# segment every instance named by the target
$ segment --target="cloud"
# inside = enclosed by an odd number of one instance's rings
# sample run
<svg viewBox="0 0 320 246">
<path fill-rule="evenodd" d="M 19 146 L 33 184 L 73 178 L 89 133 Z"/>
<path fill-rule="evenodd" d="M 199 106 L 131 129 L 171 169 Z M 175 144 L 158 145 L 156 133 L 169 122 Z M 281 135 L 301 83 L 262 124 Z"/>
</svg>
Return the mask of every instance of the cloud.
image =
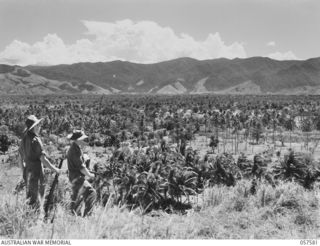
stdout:
<svg viewBox="0 0 320 246">
<path fill-rule="evenodd" d="M 76 41 L 73 45 L 66 45 L 61 38 L 54 34 L 49 34 L 44 37 L 42 41 L 39 41 L 31 45 L 17 40 L 15 40 L 5 48 L 5 50 L 0 53 L 0 63 L 16 64 L 21 65 L 28 65 L 33 64 L 44 65 L 67 64 L 83 61 L 95 62 L 100 60 L 105 59 L 98 51 L 94 49 L 91 41 L 84 39 Z"/>
<path fill-rule="evenodd" d="M 267 57 L 277 60 L 296 60 L 298 59 L 296 55 L 291 51 L 288 51 L 283 53 L 279 52 L 276 52 L 268 55 Z"/>
<path fill-rule="evenodd" d="M 147 63 L 157 62 L 186 56 L 198 59 L 210 59 L 222 57 L 231 58 L 237 57 L 242 58 L 246 58 L 246 52 L 242 43 L 236 42 L 229 44 L 225 44 L 218 32 L 214 34 L 209 34 L 207 38 L 203 40 L 197 40 L 189 34 L 183 33 L 177 35 L 171 27 L 163 27 L 152 21 L 141 21 L 135 22 L 127 19 L 122 21 L 112 22 L 81 21 L 87 29 L 85 39 L 81 39 L 72 44 L 65 44 L 63 40 L 56 34 L 49 34 L 40 41 L 30 44 L 16 40 L 9 44 L 0 54 L 0 63 L 19 64 L 19 65 L 40 64 L 54 65 L 57 64 L 67 64 L 79 62 L 92 62 L 118 60 L 126 60 L 134 62 Z"/>
<path fill-rule="evenodd" d="M 267 46 L 272 46 L 272 47 L 276 46 L 276 45 L 275 41 L 271 41 L 267 43 Z"/>
</svg>

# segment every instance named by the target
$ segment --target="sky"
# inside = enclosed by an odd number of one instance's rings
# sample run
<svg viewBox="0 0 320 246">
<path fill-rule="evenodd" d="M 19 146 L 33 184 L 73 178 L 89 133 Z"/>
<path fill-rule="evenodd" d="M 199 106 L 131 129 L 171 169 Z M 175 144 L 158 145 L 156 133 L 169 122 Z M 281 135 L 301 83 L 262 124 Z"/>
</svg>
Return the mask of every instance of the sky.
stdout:
<svg viewBox="0 0 320 246">
<path fill-rule="evenodd" d="M 320 56 L 320 0 L 314 0 L 0 0 L 0 63 L 14 65 L 45 65 L 68 64 L 80 62 L 102 62 L 120 60 L 142 63 L 153 63 L 183 57 L 191 57 L 199 60 L 221 58 L 246 58 L 256 56 L 268 57 L 278 60 L 289 60 L 294 59 L 303 60 Z"/>
</svg>

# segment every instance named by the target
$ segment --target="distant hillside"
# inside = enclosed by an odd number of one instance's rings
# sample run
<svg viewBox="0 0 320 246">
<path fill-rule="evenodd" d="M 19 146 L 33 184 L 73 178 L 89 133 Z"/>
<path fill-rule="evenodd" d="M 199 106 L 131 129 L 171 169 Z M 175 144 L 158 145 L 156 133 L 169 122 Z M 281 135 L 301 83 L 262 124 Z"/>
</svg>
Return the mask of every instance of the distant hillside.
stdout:
<svg viewBox="0 0 320 246">
<path fill-rule="evenodd" d="M 106 94 L 110 94 L 111 92 L 94 84 L 89 82 L 77 83 L 72 83 L 68 81 L 62 81 L 49 79 L 31 72 L 23 68 L 17 67 L 12 67 L 0 65 L 0 94 L 36 95 L 41 94 L 64 94 L 83 93 Z"/>
<path fill-rule="evenodd" d="M 190 58 L 183 58 L 152 64 L 140 64 L 118 61 L 102 63 L 80 63 L 69 65 L 45 66 L 30 66 L 24 67 L 0 65 L 0 85 L 1 93 L 17 94 L 58 93 L 97 93 L 101 94 L 120 93 L 180 94 L 190 93 L 195 94 L 207 93 L 228 94 L 263 94 L 267 93 L 298 94 L 311 94 L 318 93 L 320 86 L 320 58 L 315 58 L 303 61 L 279 61 L 261 57 L 254 57 L 245 59 L 228 59 L 198 60 Z"/>
</svg>

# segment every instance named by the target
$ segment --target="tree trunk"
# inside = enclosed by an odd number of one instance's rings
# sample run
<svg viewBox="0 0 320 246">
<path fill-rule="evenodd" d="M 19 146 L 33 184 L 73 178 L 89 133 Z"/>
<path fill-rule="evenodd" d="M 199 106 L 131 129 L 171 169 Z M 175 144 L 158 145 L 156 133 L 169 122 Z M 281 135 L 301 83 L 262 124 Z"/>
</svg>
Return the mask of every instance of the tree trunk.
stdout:
<svg viewBox="0 0 320 246">
<path fill-rule="evenodd" d="M 225 130 L 224 144 L 224 153 L 226 149 L 226 145 L 227 133 L 227 127 Z"/>
<path fill-rule="evenodd" d="M 245 151 L 247 151 L 247 141 L 248 137 L 246 135 L 245 137 Z"/>
<path fill-rule="evenodd" d="M 239 140 L 238 131 L 236 133 L 236 155 L 238 151 L 238 146 L 239 142 L 238 144 Z"/>
<path fill-rule="evenodd" d="M 291 149 L 291 129 L 289 132 L 289 136 L 290 146 Z"/>
</svg>

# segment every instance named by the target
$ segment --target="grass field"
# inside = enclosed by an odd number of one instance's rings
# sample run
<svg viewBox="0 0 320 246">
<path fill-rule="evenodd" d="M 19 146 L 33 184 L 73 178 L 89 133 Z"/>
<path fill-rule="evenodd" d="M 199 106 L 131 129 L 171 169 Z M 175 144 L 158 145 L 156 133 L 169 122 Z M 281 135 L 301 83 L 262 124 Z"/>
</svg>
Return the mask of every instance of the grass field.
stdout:
<svg viewBox="0 0 320 246">
<path fill-rule="evenodd" d="M 320 238 L 320 222 L 319 187 L 311 191 L 304 190 L 301 186 L 294 183 L 282 183 L 274 189 L 266 183 L 259 184 L 256 195 L 250 195 L 250 181 L 241 181 L 234 187 L 219 186 L 206 189 L 204 193 L 194 198 L 194 207 L 185 214 L 168 214 L 156 211 L 143 216 L 140 210 L 129 211 L 123 208 L 110 206 L 102 207 L 96 207 L 92 216 L 88 218 L 75 217 L 69 214 L 64 207 L 58 206 L 55 218 L 53 223 L 44 222 L 42 214 L 32 214 L 24 204 L 24 192 L 14 195 L 11 190 L 6 187 L 15 184 L 8 179 L 1 189 L 0 204 L 0 236 L 7 238 L 52 238 L 75 239 L 285 239 Z M 14 167 L 6 173 L 14 172 Z M 1 181 L 5 180 L 2 172 Z"/>
<path fill-rule="evenodd" d="M 25 192 L 14 194 L 14 188 L 21 177 L 19 168 L 8 160 L 8 156 L 16 151 L 12 148 L 7 156 L 0 156 L 1 171 L 0 176 L 0 238 L 7 238 L 100 239 L 287 239 L 320 238 L 320 187 L 318 182 L 314 190 L 306 190 L 301 186 L 295 183 L 281 183 L 275 189 L 266 183 L 258 183 L 256 195 L 251 195 L 249 191 L 251 182 L 246 180 L 241 180 L 234 187 L 216 186 L 207 189 L 201 194 L 193 198 L 193 209 L 188 210 L 184 213 L 167 214 L 161 211 L 154 211 L 145 215 L 138 209 L 132 211 L 116 206 L 111 206 L 109 202 L 106 207 L 96 206 L 93 215 L 88 218 L 75 217 L 68 213 L 64 206 L 58 204 L 53 223 L 45 222 L 42 214 L 34 214 L 25 204 Z M 191 146 L 198 149 L 202 152 L 208 150 L 205 137 L 199 137 L 191 142 Z M 93 161 L 99 161 L 105 149 L 87 147 Z M 268 147 L 264 144 L 259 144 L 247 149 L 246 154 L 255 153 Z M 302 144 L 295 143 L 291 145 L 297 149 L 302 148 Z M 288 148 L 289 143 L 285 143 L 283 149 Z M 318 159 L 318 149 L 314 153 Z M 62 184 L 68 187 L 68 181 Z M 65 181 L 66 177 L 59 178 Z"/>
</svg>

